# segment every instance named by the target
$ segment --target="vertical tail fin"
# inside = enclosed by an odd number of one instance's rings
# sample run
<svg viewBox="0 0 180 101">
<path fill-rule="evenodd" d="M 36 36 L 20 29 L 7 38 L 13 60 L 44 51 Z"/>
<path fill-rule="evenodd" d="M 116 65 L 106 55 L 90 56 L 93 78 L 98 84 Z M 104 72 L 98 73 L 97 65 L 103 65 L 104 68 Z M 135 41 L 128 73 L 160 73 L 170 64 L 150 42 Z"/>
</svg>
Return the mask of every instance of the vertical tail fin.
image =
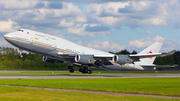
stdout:
<svg viewBox="0 0 180 101">
<path fill-rule="evenodd" d="M 157 42 L 154 43 L 139 53 L 137 54 L 147 54 L 158 53 L 161 48 L 162 44 L 163 43 Z M 154 61 L 156 57 L 150 57 L 148 58 L 140 58 L 141 65 L 142 64 L 153 64 Z"/>
</svg>

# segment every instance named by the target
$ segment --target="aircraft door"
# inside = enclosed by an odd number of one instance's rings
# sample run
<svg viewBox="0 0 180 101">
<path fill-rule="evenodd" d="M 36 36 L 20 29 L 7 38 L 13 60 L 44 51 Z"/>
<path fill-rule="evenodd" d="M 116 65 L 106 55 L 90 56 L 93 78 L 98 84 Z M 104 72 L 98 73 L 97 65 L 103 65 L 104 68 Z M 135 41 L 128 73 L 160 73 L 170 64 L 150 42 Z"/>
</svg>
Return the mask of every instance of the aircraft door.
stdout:
<svg viewBox="0 0 180 101">
<path fill-rule="evenodd" d="M 86 51 L 82 50 L 82 54 L 85 54 L 85 52 Z"/>
<path fill-rule="evenodd" d="M 34 42 L 34 38 L 30 38 L 29 41 L 30 42 Z"/>
<path fill-rule="evenodd" d="M 29 40 L 30 44 L 33 44 L 34 40 L 34 38 L 30 38 Z"/>
</svg>

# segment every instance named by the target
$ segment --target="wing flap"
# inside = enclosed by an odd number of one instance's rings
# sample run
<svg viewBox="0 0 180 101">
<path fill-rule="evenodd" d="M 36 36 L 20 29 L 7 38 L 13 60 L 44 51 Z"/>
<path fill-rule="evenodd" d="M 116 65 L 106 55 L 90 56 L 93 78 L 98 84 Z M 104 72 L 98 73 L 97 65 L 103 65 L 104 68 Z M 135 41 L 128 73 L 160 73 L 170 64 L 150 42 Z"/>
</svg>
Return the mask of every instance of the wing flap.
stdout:
<svg viewBox="0 0 180 101">
<path fill-rule="evenodd" d="M 111 56 L 111 54 L 109 55 L 93 55 L 94 59 L 99 60 L 112 60 L 113 56 L 114 57 L 113 53 Z"/>
</svg>

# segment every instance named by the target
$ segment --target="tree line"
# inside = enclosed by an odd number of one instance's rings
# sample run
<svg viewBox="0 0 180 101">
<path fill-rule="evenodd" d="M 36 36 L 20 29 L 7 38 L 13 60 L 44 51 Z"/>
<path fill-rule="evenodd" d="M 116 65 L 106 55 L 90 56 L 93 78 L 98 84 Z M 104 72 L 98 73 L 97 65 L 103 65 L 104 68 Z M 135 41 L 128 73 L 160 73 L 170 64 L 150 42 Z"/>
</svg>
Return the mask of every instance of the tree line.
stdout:
<svg viewBox="0 0 180 101">
<path fill-rule="evenodd" d="M 4 69 L 11 70 L 64 70 L 66 69 L 67 71 L 68 64 L 66 63 L 51 63 L 43 62 L 42 57 L 44 56 L 37 54 L 32 54 L 22 53 L 23 57 L 24 58 L 19 58 L 19 54 L 17 49 L 10 48 L 6 47 L 0 47 L 0 70 L 6 70 Z"/>
<path fill-rule="evenodd" d="M 43 56 L 38 54 L 22 53 L 23 54 L 23 58 L 19 58 L 19 53 L 17 49 L 15 49 L 7 47 L 0 47 L 0 70 L 34 70 L 67 70 L 68 66 L 68 63 L 51 63 L 43 62 L 42 58 Z M 157 57 L 154 63 L 154 64 L 161 65 L 172 65 L 176 64 L 180 65 L 180 51 L 177 51 L 172 55 L 167 56 L 163 57 Z M 138 53 L 135 50 L 131 52 L 130 52 L 125 49 L 118 52 L 108 52 L 110 53 L 119 55 L 136 54 Z"/>
</svg>

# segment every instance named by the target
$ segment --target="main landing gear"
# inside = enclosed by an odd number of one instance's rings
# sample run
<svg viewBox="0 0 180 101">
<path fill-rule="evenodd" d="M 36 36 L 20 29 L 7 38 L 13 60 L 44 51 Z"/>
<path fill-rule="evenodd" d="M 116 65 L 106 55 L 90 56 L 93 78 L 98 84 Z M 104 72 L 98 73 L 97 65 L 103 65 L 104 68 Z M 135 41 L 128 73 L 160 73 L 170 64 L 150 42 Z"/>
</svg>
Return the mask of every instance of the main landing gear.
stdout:
<svg viewBox="0 0 180 101">
<path fill-rule="evenodd" d="M 79 72 L 81 72 L 85 74 L 86 73 L 91 74 L 92 72 L 92 71 L 88 69 L 91 67 L 87 66 L 82 66 L 81 68 L 80 66 Z M 69 72 L 72 73 L 74 72 L 73 66 L 68 66 Z"/>
<path fill-rule="evenodd" d="M 81 68 L 80 67 L 79 72 L 91 74 L 92 73 L 91 69 L 90 71 L 88 66 L 83 66 L 83 68 Z"/>
<path fill-rule="evenodd" d="M 73 66 L 68 66 L 68 68 L 71 74 L 72 73 L 74 72 Z"/>
</svg>

